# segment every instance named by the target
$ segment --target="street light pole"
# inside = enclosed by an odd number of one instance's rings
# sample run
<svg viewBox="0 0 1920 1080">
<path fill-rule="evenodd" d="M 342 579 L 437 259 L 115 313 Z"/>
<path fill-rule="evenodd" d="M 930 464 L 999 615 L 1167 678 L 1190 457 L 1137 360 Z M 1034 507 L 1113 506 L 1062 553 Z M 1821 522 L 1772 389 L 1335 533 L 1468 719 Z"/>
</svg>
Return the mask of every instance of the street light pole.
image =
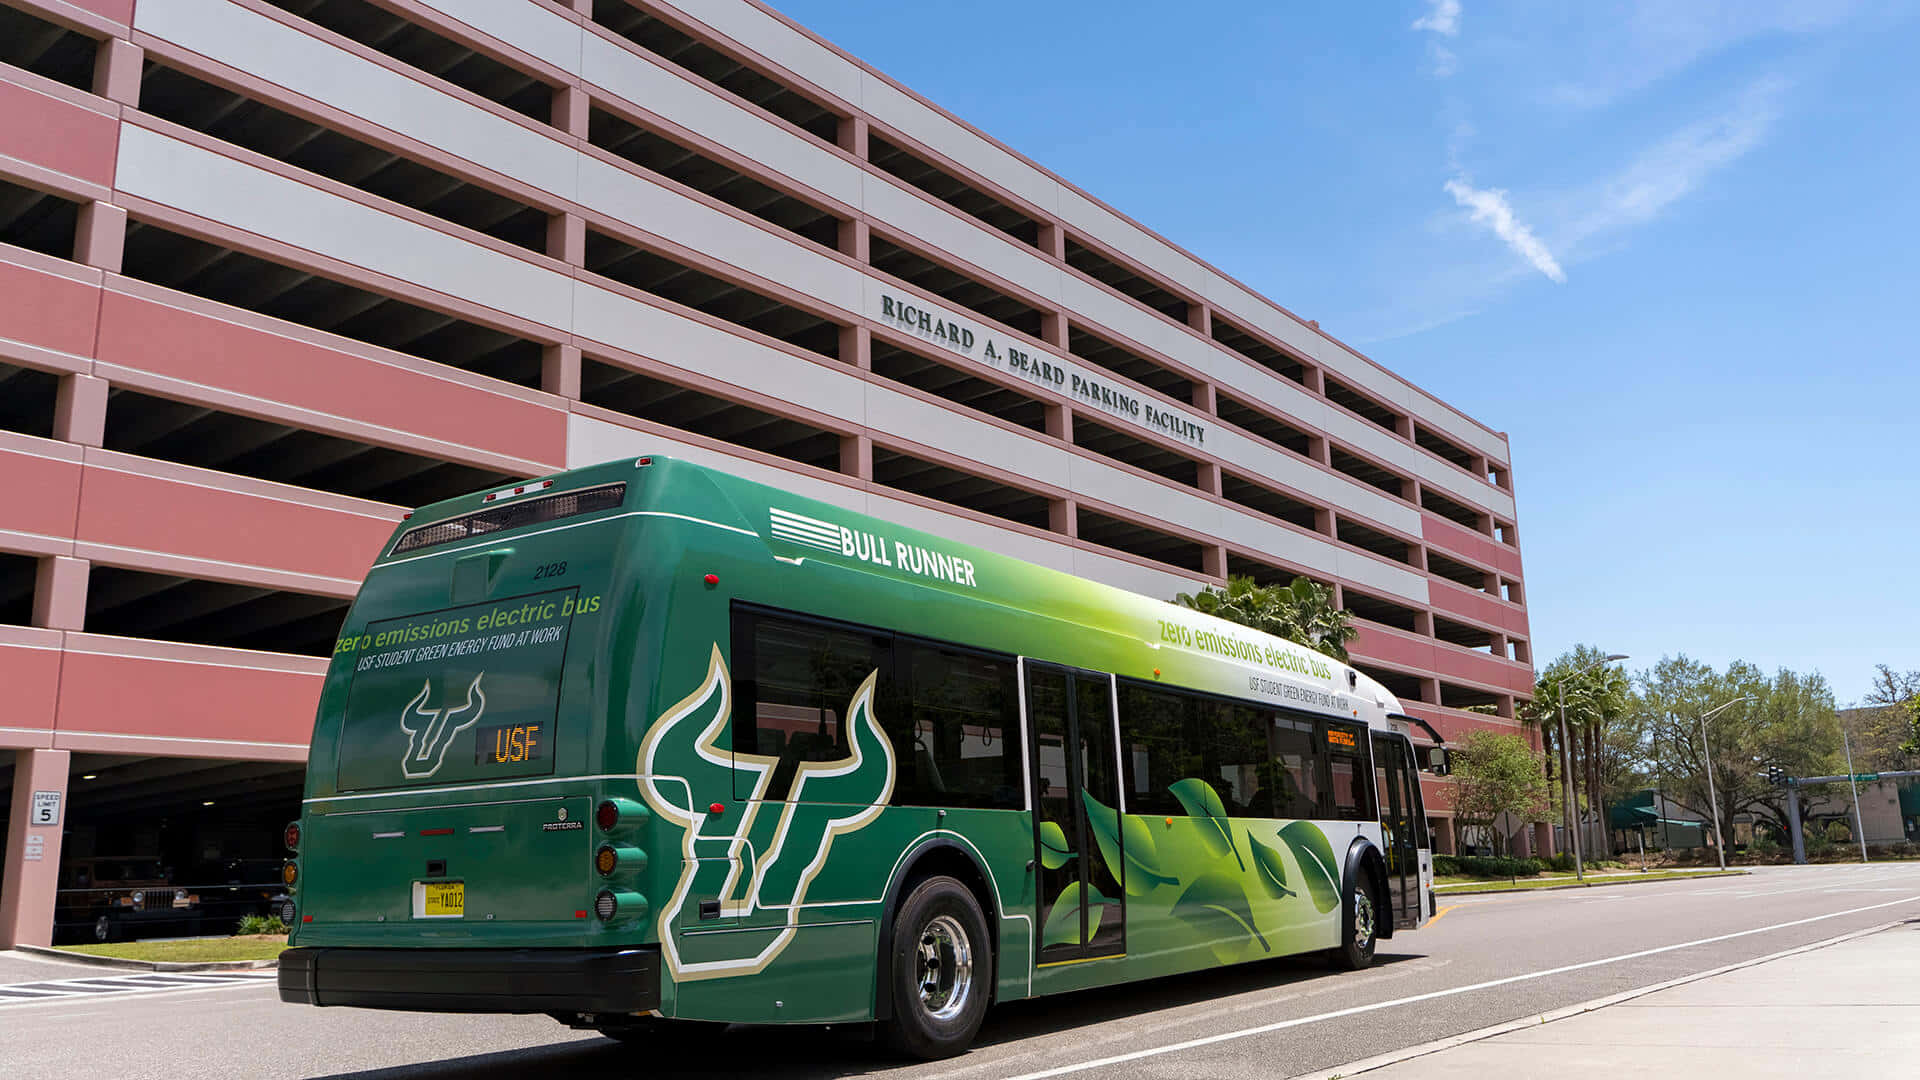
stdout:
<svg viewBox="0 0 1920 1080">
<path fill-rule="evenodd" d="M 1557 685 L 1560 745 L 1562 765 L 1563 797 L 1567 814 L 1569 836 L 1572 844 L 1577 880 L 1584 882 L 1584 872 L 1580 831 L 1582 826 L 1572 783 L 1572 763 L 1565 707 L 1565 682 L 1603 665 L 1628 658 L 1627 654 L 1610 654 L 1561 677 Z"/>
<path fill-rule="evenodd" d="M 1724 842 L 1718 816 L 1718 807 L 1709 748 L 1706 735 L 1706 720 L 1735 704 L 1756 700 L 1750 696 L 1744 696 L 1722 704 L 1699 716 L 1699 726 L 1709 788 L 1709 811 L 1713 821 L 1716 849 L 1720 868 L 1723 872 L 1726 868 Z"/>
</svg>

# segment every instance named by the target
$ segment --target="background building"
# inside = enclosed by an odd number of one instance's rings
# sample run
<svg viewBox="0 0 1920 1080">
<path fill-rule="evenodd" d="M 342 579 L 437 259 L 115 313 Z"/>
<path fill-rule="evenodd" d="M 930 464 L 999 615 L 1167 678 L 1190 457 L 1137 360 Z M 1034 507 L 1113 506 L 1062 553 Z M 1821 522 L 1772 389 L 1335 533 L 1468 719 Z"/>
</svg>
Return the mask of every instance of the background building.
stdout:
<svg viewBox="0 0 1920 1080">
<path fill-rule="evenodd" d="M 524 476 L 643 451 L 677 453 L 845 505 L 1165 598 L 1232 573 L 1328 581 L 1363 622 L 1357 660 L 1450 739 L 1476 724 L 1507 728 L 1532 679 L 1507 440 L 766 8 L 745 0 L 496 0 L 0 0 L 0 471 L 0 748 L 7 845 L 0 871 L 0 939 L 44 937 L 62 856 L 156 855 L 181 879 L 274 854 L 277 827 L 295 812 L 312 707 L 332 637 L 360 576 L 404 507 Z M 1453 843 L 1444 784 L 1428 787 L 1444 850 Z M 34 825 L 34 793 L 59 793 L 58 824 Z"/>
</svg>

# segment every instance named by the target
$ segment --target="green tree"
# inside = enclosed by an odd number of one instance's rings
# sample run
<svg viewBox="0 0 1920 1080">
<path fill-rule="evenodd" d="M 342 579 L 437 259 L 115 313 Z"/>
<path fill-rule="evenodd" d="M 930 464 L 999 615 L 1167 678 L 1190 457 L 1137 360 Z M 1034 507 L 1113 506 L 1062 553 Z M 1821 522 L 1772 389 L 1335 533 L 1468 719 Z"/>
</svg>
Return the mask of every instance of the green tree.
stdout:
<svg viewBox="0 0 1920 1080">
<path fill-rule="evenodd" d="M 1767 817 L 1786 835 L 1786 799 L 1798 793 L 1804 818 L 1807 799 L 1818 793 L 1802 788 L 1790 791 L 1767 784 L 1762 773 L 1773 764 L 1798 777 L 1840 771 L 1841 735 L 1830 687 L 1818 673 L 1804 675 L 1783 669 L 1769 677 L 1751 664 L 1735 661 L 1723 672 L 1683 656 L 1664 658 L 1651 670 L 1641 674 L 1637 703 L 1647 723 L 1650 764 L 1667 798 L 1710 821 L 1717 817 L 1724 836 L 1732 837 L 1732 818 L 1743 811 Z M 1711 750 L 1714 800 L 1710 802 L 1699 716 L 1744 696 L 1754 700 L 1733 705 L 1708 722 L 1705 747 Z"/>
<path fill-rule="evenodd" d="M 1506 831 L 1496 827 L 1505 814 L 1523 821 L 1541 820 L 1549 812 L 1550 802 L 1547 782 L 1538 757 L 1523 737 L 1481 729 L 1468 732 L 1451 754 L 1454 810 L 1463 825 L 1485 827 L 1499 839 L 1501 855 L 1509 853 Z"/>
<path fill-rule="evenodd" d="M 1597 664 L 1607 653 L 1593 646 L 1581 645 L 1555 659 L 1539 674 L 1531 700 L 1520 709 L 1521 720 L 1540 727 L 1549 756 L 1546 775 L 1557 778 L 1560 692 L 1564 686 L 1576 804 L 1582 808 L 1589 822 L 1599 822 L 1603 835 L 1610 806 L 1648 785 L 1646 763 L 1646 729 L 1642 713 L 1634 707 L 1631 680 L 1621 668 L 1611 664 Z M 1589 844 L 1595 839 L 1592 829 L 1582 834 Z M 1550 784 L 1556 799 L 1561 798 L 1556 781 Z"/>
<path fill-rule="evenodd" d="M 1351 612 L 1334 606 L 1332 589 L 1300 576 L 1287 585 L 1260 586 L 1249 576 L 1230 577 L 1225 588 L 1209 587 L 1196 594 L 1179 593 L 1174 600 L 1180 605 L 1302 644 L 1344 662 L 1348 660 L 1346 646 L 1360 631 L 1351 625 Z"/>
<path fill-rule="evenodd" d="M 1840 713 L 1842 722 L 1852 740 L 1855 763 L 1862 771 L 1891 771 L 1911 769 L 1920 763 L 1920 734 L 1913 727 L 1914 709 L 1920 701 L 1920 671 L 1897 672 L 1885 665 L 1879 665 L 1872 686 L 1857 707 Z"/>
</svg>

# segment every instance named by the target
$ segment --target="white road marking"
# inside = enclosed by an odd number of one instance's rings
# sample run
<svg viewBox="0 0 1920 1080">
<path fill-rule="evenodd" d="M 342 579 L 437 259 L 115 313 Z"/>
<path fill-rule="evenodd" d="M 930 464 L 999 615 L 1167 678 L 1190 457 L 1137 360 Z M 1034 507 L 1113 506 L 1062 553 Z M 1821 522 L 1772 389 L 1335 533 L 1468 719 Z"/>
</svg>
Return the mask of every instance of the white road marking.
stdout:
<svg viewBox="0 0 1920 1080">
<path fill-rule="evenodd" d="M 1538 971 L 1256 1026 L 1166 1045 L 1024 1074 L 1009 1080 L 1040 1080 L 1221 1043 L 1324 1021 L 1463 994 L 1637 959 L 1701 945 L 1705 945 L 1920 901 L 1920 893 L 1905 898 L 1714 936 Z"/>
<path fill-rule="evenodd" d="M 190 972 L 135 972 L 54 980 L 39 980 L 23 984 L 0 985 L 0 1008 L 52 1001 L 69 1001 L 83 997 L 121 997 L 133 994 L 148 995 L 173 991 L 199 991 L 237 986 L 272 985 L 278 973 L 271 970 L 240 970 L 227 972 L 194 973 Z"/>
</svg>

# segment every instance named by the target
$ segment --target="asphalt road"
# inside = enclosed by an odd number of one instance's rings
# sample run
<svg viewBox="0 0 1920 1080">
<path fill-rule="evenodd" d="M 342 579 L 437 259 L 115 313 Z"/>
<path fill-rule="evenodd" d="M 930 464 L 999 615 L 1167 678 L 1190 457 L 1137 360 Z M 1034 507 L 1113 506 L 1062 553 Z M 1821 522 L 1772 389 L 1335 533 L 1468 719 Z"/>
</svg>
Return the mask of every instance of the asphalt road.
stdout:
<svg viewBox="0 0 1920 1080">
<path fill-rule="evenodd" d="M 1372 970 L 1332 974 L 1318 960 L 1299 958 L 998 1007 L 989 1017 L 977 1049 L 952 1061 L 906 1065 L 850 1030 L 741 1028 L 644 1048 L 563 1029 L 543 1017 L 457 1017 L 282 1006 L 269 984 L 166 990 L 0 1005 L 0 1074 L 12 1080 L 90 1075 L 126 1080 L 145 1077 L 539 1078 L 755 1076 L 777 1078 L 1199 1077 L 1278 1077 L 1304 1073 L 1900 920 L 1920 918 L 1920 862 L 1877 865 L 1762 869 L 1751 876 L 1542 893 L 1452 898 L 1429 926 L 1385 943 Z M 0 957 L 0 982 L 76 977 L 71 966 L 24 961 Z"/>
</svg>

